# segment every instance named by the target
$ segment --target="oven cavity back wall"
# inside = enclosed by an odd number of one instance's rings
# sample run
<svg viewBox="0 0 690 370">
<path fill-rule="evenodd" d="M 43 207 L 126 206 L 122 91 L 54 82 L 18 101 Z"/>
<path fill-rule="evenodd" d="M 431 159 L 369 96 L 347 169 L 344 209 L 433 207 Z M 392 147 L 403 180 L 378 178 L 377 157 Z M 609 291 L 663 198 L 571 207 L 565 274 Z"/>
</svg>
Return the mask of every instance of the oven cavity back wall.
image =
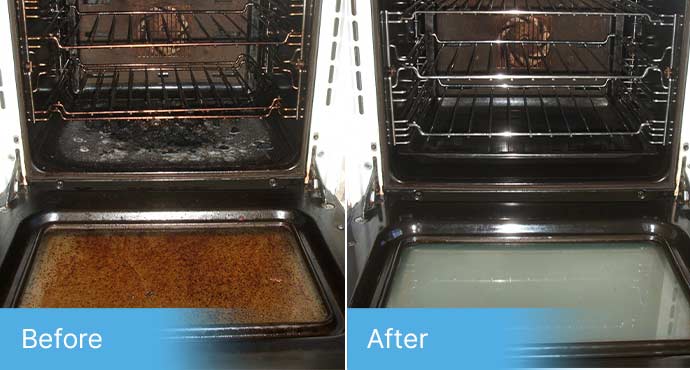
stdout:
<svg viewBox="0 0 690 370">
<path fill-rule="evenodd" d="M 667 171 L 676 115 L 684 4 L 652 1 L 577 0 L 573 1 L 533 0 L 500 1 L 488 0 L 422 0 L 409 2 L 387 2 L 380 13 L 382 29 L 385 107 L 395 175 L 402 180 L 425 179 L 504 182 L 529 180 L 544 181 L 658 179 Z M 455 163 L 463 169 L 452 174 L 439 168 Z"/>
<path fill-rule="evenodd" d="M 22 45 L 26 68 L 25 92 L 30 139 L 34 163 L 39 169 L 48 172 L 195 170 L 256 170 L 290 168 L 298 159 L 302 141 L 306 81 L 305 52 L 306 20 L 311 4 L 295 0 L 115 1 L 111 0 L 24 0 L 19 2 L 20 27 L 26 25 Z"/>
</svg>

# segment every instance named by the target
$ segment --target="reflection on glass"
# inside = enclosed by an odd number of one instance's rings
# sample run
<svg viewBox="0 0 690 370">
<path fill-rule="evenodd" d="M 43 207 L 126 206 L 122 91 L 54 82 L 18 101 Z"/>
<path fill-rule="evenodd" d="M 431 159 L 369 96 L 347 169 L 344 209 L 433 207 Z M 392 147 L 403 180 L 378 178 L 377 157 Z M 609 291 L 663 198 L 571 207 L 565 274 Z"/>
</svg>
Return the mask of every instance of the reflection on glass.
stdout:
<svg viewBox="0 0 690 370">
<path fill-rule="evenodd" d="M 549 341 L 564 342 L 640 340 L 690 338 L 690 304 L 662 246 L 649 242 L 600 244 L 594 243 L 445 244 L 417 244 L 402 249 L 398 265 L 393 275 L 385 306 L 391 307 L 516 307 L 539 308 L 573 308 L 581 314 L 562 318 L 560 322 L 542 322 L 550 334 Z"/>
</svg>

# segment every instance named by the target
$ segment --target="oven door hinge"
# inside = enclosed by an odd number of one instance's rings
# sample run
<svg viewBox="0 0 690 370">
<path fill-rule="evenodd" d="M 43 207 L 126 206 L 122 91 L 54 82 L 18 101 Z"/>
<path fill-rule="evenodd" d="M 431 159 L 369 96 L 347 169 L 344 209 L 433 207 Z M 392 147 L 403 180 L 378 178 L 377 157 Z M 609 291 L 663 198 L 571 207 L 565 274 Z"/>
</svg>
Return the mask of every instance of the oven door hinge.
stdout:
<svg viewBox="0 0 690 370">
<path fill-rule="evenodd" d="M 316 160 L 316 146 L 313 146 L 311 158 L 309 166 L 309 172 L 307 180 L 307 189 L 312 199 L 320 203 L 321 207 L 328 207 L 328 203 L 326 189 L 324 184 L 320 173 L 318 167 Z"/>
<path fill-rule="evenodd" d="M 383 201 L 381 194 L 381 188 L 378 175 L 378 166 L 377 157 L 372 157 L 372 172 L 363 198 L 361 204 L 361 215 L 355 217 L 354 222 L 363 223 L 371 219 L 375 216 L 382 216 L 381 212 Z"/>
<path fill-rule="evenodd" d="M 687 168 L 687 157 L 683 157 L 682 162 L 680 178 L 678 186 L 678 190 L 676 198 L 678 205 L 682 206 L 686 206 L 690 205 L 690 179 L 688 179 Z"/>
<path fill-rule="evenodd" d="M 23 179 L 20 152 L 16 149 L 14 165 L 10 179 L 6 188 L 0 194 L 0 212 L 11 209 L 15 204 L 19 197 L 19 193 L 23 183 Z"/>
<path fill-rule="evenodd" d="M 690 206 L 690 179 L 688 178 L 687 167 L 687 157 L 683 157 L 681 161 L 682 165 L 680 170 L 680 174 L 679 179 L 676 196 L 676 205 L 675 209 L 680 210 L 689 206 Z"/>
</svg>

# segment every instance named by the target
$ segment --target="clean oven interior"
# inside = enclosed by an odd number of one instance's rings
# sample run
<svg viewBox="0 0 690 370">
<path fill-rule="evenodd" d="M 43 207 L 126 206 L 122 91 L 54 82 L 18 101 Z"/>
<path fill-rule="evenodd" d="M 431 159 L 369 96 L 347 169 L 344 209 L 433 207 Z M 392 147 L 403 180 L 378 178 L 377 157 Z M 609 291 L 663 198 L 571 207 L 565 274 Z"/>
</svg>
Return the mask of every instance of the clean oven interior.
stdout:
<svg viewBox="0 0 690 370">
<path fill-rule="evenodd" d="M 77 172 L 270 170 L 291 168 L 299 160 L 304 140 L 308 59 L 305 41 L 311 30 L 311 2 L 296 0 L 214 0 L 192 1 L 155 0 L 21 0 L 17 8 L 21 62 L 24 69 L 24 92 L 29 144 L 34 166 L 44 172 Z"/>
<path fill-rule="evenodd" d="M 637 180 L 645 181 L 662 179 L 669 172 L 680 105 L 682 72 L 685 1 L 619 0 L 430 0 L 400 1 L 380 1 L 381 53 L 385 117 L 392 175 L 401 181 L 482 182 L 508 182 L 535 181 L 550 183 L 578 180 L 599 182 Z"/>
</svg>

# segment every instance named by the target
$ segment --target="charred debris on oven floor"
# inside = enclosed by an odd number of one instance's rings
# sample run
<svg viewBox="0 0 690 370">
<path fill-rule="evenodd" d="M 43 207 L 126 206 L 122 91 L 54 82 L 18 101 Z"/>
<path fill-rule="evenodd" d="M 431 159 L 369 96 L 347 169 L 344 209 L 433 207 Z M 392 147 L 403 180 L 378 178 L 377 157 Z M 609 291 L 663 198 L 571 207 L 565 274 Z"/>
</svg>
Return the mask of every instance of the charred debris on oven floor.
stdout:
<svg viewBox="0 0 690 370">
<path fill-rule="evenodd" d="M 267 166 L 290 157 L 288 140 L 279 131 L 271 128 L 270 123 L 260 119 L 246 120 L 235 120 L 192 119 L 188 120 L 146 120 L 123 123 L 114 121 L 70 122 L 58 132 L 54 149 L 49 158 L 51 162 L 56 161 L 70 167 L 97 166 L 110 169 L 131 169 L 131 166 L 142 166 L 154 169 L 193 164 L 197 166 L 235 168 L 249 165 L 254 166 Z"/>
</svg>

